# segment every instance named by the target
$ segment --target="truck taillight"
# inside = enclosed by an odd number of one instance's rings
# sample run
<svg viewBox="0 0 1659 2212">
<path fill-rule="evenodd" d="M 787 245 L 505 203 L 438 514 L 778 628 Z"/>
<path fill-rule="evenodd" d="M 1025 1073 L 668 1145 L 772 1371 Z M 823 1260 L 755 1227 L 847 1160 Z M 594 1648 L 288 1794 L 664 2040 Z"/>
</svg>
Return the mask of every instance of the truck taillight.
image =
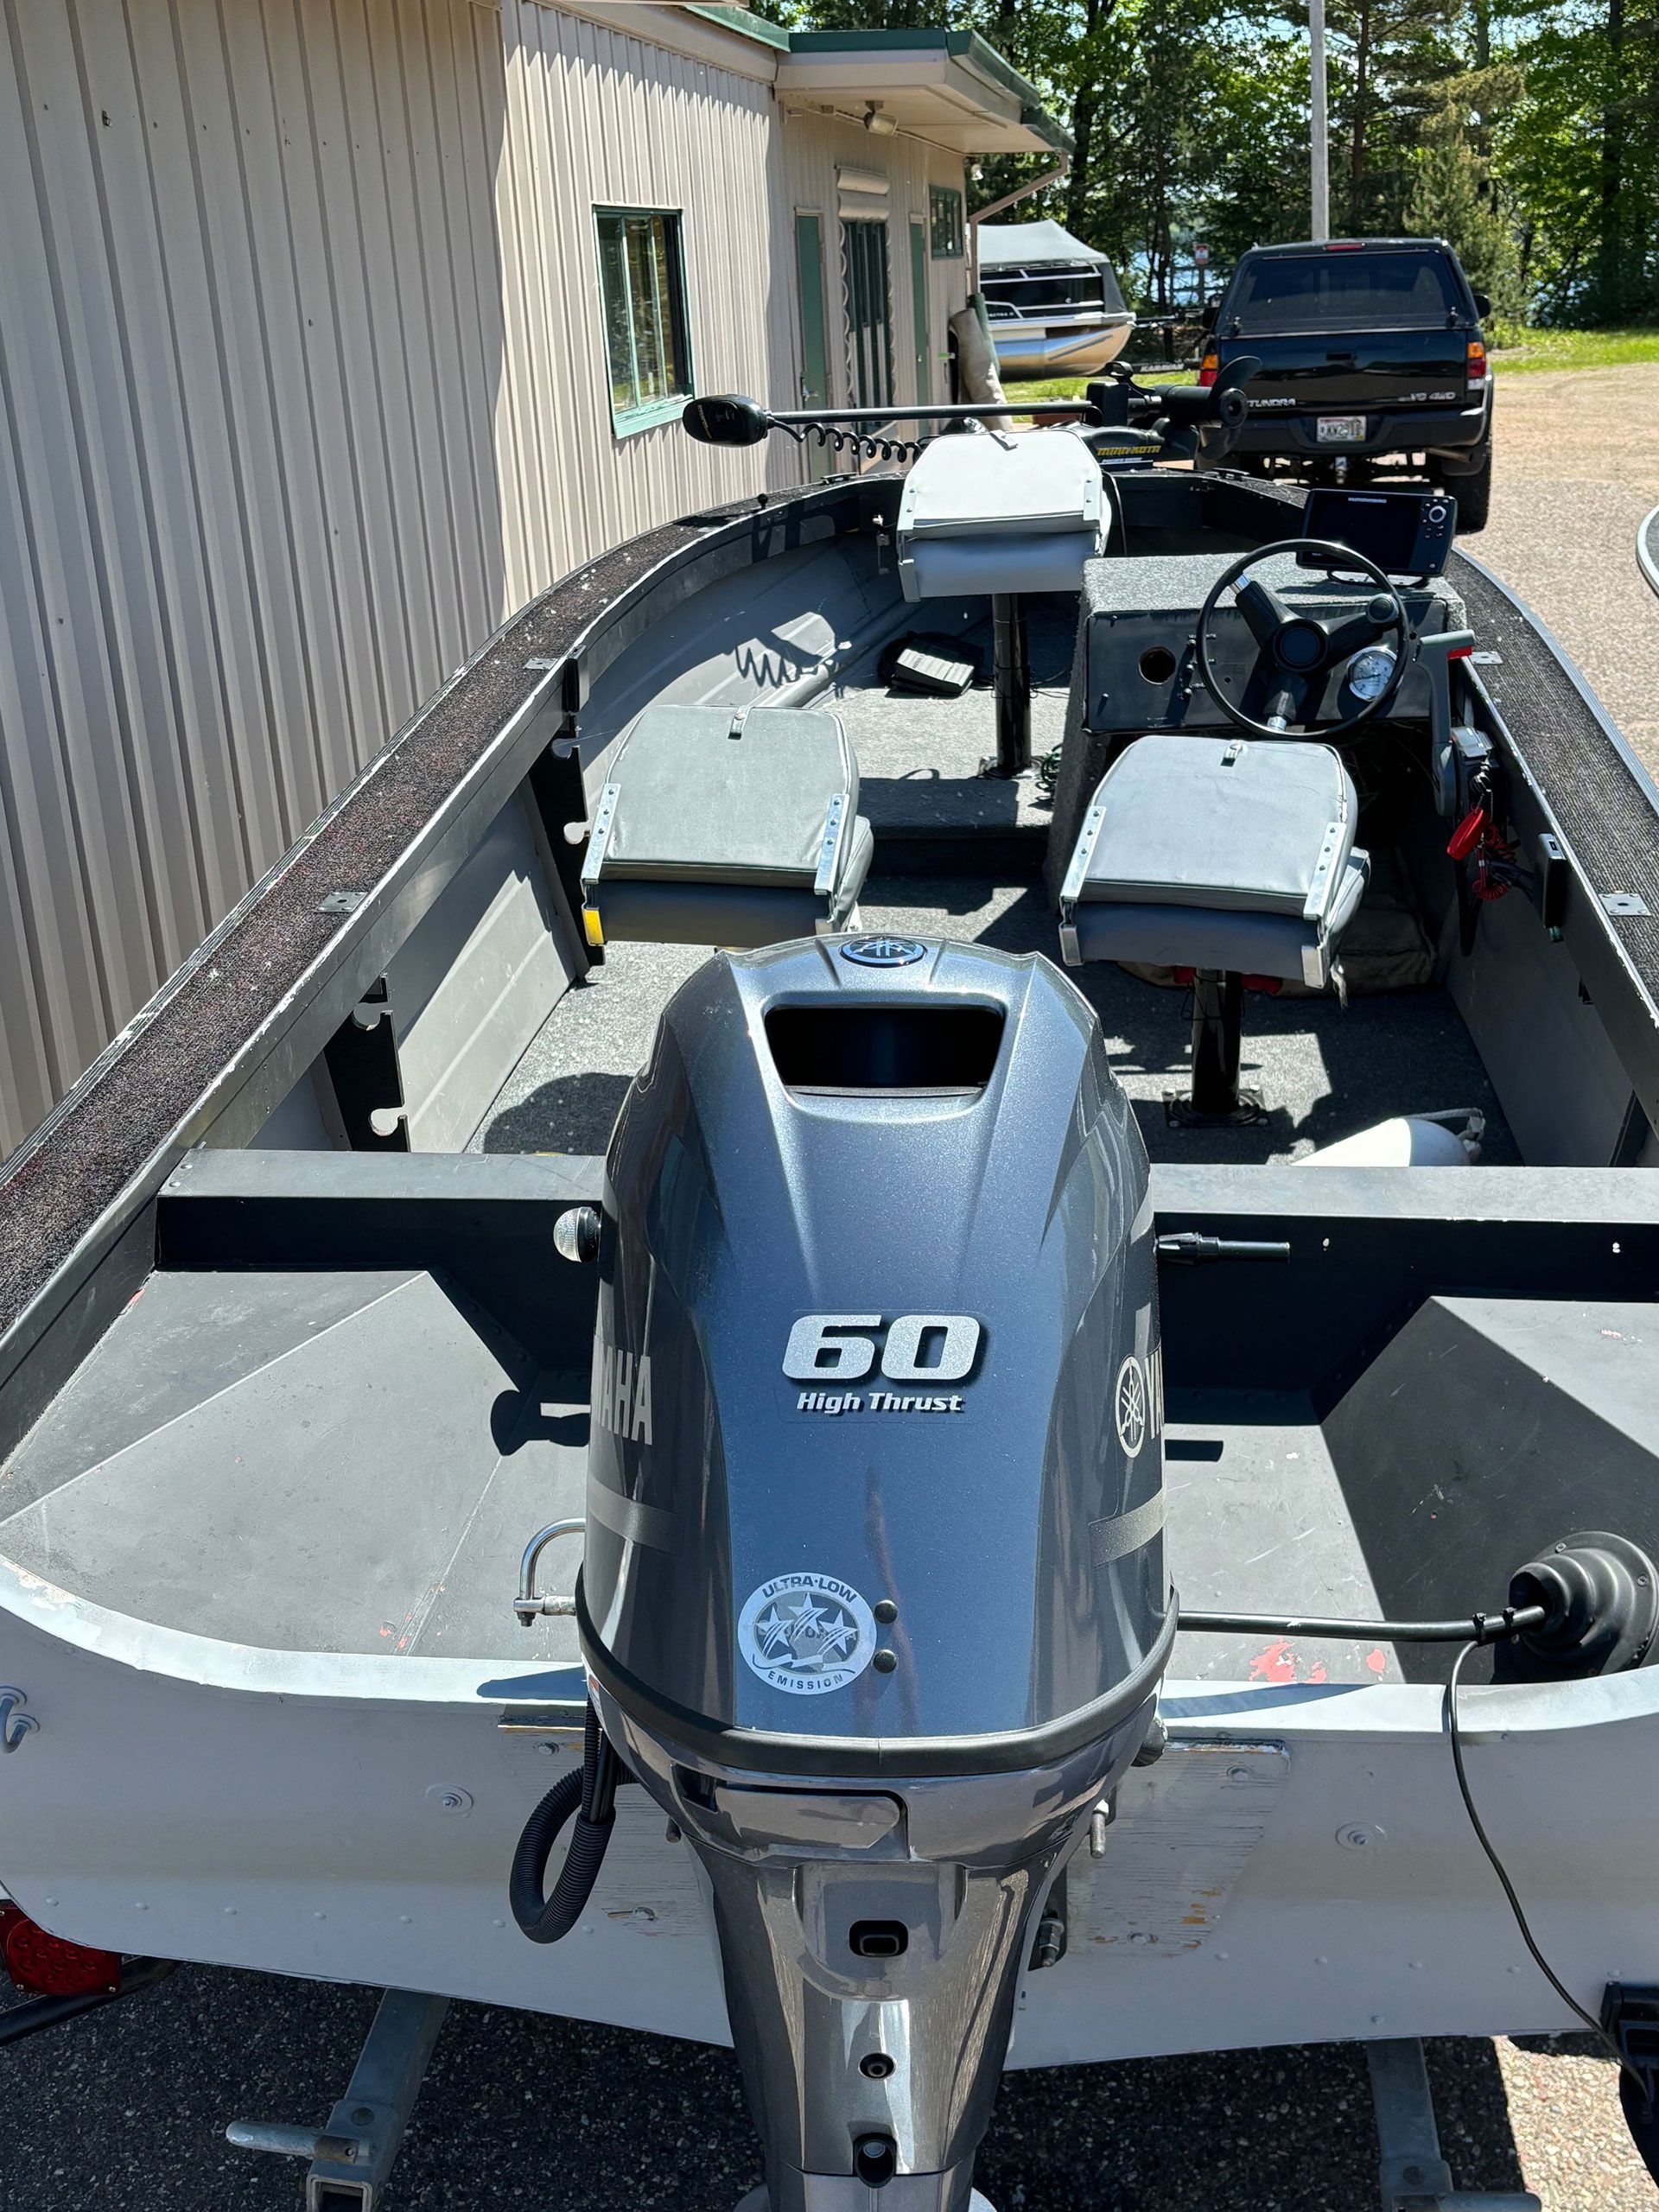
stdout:
<svg viewBox="0 0 1659 2212">
<path fill-rule="evenodd" d="M 1470 385 L 1484 382 L 1488 373 L 1486 349 L 1482 340 L 1471 340 L 1467 344 L 1466 378 Z"/>
<path fill-rule="evenodd" d="M 1218 353 L 1212 348 L 1204 355 L 1197 379 L 1198 388 L 1207 389 L 1213 387 L 1217 381 L 1219 367 Z"/>
</svg>

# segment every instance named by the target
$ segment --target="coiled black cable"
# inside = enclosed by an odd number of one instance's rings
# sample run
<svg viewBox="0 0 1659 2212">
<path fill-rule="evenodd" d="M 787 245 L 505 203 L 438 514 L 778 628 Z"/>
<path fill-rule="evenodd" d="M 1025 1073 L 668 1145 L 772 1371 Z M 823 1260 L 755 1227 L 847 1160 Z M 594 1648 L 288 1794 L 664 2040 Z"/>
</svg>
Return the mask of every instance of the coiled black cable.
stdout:
<svg viewBox="0 0 1659 2212">
<path fill-rule="evenodd" d="M 614 1821 L 615 1788 L 635 1778 L 616 1757 L 590 1703 L 586 1714 L 582 1767 L 563 1776 L 531 1812 L 517 1846 L 510 1877 L 509 1898 L 515 1921 L 527 1938 L 540 1944 L 557 1942 L 572 1930 L 589 1900 L 605 1856 Z M 577 1818 L 551 1897 L 543 1895 L 544 1875 L 552 1847 L 574 1811 Z"/>
</svg>

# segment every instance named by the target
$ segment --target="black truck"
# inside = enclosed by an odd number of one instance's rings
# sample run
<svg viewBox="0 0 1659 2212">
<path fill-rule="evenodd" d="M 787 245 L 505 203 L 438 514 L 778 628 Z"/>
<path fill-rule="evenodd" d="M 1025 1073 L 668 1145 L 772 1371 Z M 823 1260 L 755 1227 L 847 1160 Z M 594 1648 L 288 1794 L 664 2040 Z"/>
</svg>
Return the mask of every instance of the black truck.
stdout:
<svg viewBox="0 0 1659 2212">
<path fill-rule="evenodd" d="M 1439 238 L 1336 239 L 1253 248 L 1243 255 L 1211 315 L 1198 381 L 1210 385 L 1231 359 L 1257 355 L 1262 366 L 1247 386 L 1251 412 L 1229 450 L 1216 432 L 1200 442 L 1198 467 L 1229 467 L 1308 482 L 1353 486 L 1399 474 L 1421 477 L 1456 496 L 1459 531 L 1478 531 L 1488 519 L 1492 455 L 1491 382 L 1481 323 L 1491 303 L 1471 289 L 1452 249 Z"/>
</svg>

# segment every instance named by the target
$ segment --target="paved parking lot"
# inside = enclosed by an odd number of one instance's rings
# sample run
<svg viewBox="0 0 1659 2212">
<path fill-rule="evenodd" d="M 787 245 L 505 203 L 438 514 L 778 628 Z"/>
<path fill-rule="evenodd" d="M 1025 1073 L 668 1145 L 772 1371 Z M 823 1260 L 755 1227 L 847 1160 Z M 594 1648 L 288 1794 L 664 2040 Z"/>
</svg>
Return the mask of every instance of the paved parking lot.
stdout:
<svg viewBox="0 0 1659 2212">
<path fill-rule="evenodd" d="M 1496 399 L 1496 475 L 1491 524 L 1469 546 L 1516 589 L 1568 649 L 1650 769 L 1659 770 L 1659 599 L 1642 578 L 1634 553 L 1637 526 L 1659 500 L 1659 363 L 1607 370 L 1499 378 Z"/>
<path fill-rule="evenodd" d="M 344 2084 L 373 2007 L 372 1993 L 188 1969 L 146 1998 L 10 2050 L 0 2060 L 0 2212 L 293 2212 L 299 2169 L 231 2151 L 222 2128 L 233 2115 L 321 2123 Z M 759 2173 L 729 2054 L 461 2005 L 451 2010 L 397 2177 L 388 2212 L 727 2212 Z M 1012 2075 L 1005 2085 L 980 2170 L 997 2212 L 1373 2212 L 1375 2152 L 1362 2060 L 1351 2046 Z M 1659 765 L 1659 601 L 1640 580 L 1632 550 L 1636 522 L 1659 498 L 1659 366 L 1504 381 L 1498 391 L 1498 478 L 1491 529 L 1472 548 L 1528 598 L 1580 662 L 1650 766 Z M 1444 2043 L 1430 2050 L 1444 2145 L 1463 2187 L 1536 2189 L 1549 2212 L 1652 2212 L 1656 2194 L 1626 2140 L 1608 2065 L 1579 2044 Z"/>
</svg>

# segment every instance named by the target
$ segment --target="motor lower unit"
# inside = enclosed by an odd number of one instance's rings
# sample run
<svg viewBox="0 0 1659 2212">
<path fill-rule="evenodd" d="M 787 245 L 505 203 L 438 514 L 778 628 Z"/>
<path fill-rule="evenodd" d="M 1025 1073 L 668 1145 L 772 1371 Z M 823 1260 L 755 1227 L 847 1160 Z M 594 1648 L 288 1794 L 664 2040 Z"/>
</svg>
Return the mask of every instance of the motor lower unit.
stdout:
<svg viewBox="0 0 1659 2212">
<path fill-rule="evenodd" d="M 708 962 L 671 1001 L 613 1135 L 601 1230 L 588 1518 L 578 1616 L 604 1736 L 696 1848 L 712 1886 L 733 2032 L 765 2152 L 768 2212 L 966 2212 L 1039 1908 L 1067 1850 L 1147 1738 L 1176 1622 L 1164 1563 L 1158 1308 L 1147 1158 L 1089 1005 L 1048 963 L 971 946 L 877 937 L 821 939 Z"/>
</svg>

